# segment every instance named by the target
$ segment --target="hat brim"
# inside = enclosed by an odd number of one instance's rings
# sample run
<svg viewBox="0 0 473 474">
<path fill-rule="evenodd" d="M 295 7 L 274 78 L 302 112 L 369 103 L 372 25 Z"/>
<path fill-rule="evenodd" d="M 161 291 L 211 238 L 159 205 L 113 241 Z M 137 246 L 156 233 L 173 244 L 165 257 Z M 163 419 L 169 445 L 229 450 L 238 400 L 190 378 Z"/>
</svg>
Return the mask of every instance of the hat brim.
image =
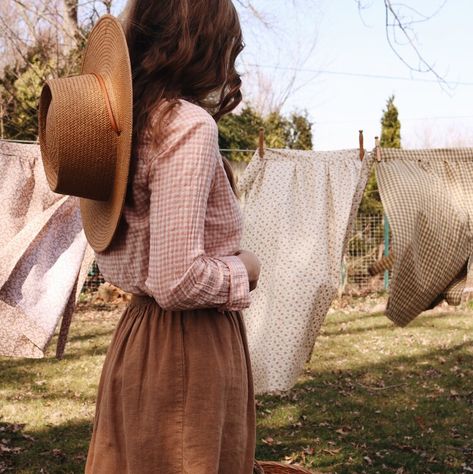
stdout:
<svg viewBox="0 0 473 474">
<path fill-rule="evenodd" d="M 89 37 L 82 68 L 82 74 L 99 73 L 105 80 L 119 128 L 121 132 L 118 141 L 114 183 L 110 196 L 107 201 L 102 201 L 80 198 L 80 209 L 85 235 L 92 248 L 97 252 L 104 251 L 110 244 L 116 232 L 122 214 L 126 193 L 130 167 L 132 138 L 133 112 L 132 73 L 126 38 L 120 23 L 116 18 L 110 15 L 104 15 L 95 26 Z"/>
</svg>

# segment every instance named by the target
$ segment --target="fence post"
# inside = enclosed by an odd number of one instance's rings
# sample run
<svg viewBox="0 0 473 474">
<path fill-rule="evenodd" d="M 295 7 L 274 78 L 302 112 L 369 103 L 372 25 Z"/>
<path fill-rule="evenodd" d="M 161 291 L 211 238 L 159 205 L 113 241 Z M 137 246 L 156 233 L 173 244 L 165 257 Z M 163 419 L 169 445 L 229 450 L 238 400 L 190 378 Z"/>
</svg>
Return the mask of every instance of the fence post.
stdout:
<svg viewBox="0 0 473 474">
<path fill-rule="evenodd" d="M 347 284 L 347 269 L 346 256 L 347 255 L 343 256 L 342 263 L 340 269 L 340 281 L 338 291 L 338 297 L 340 298 L 342 295 L 344 291 Z"/>
<path fill-rule="evenodd" d="M 384 214 L 384 219 L 383 217 L 384 223 L 384 255 L 385 257 L 389 256 L 390 238 L 390 227 L 388 219 L 386 214 Z M 389 271 L 385 269 L 384 276 L 384 288 L 386 291 L 389 287 Z"/>
<path fill-rule="evenodd" d="M 4 99 L 0 98 L 0 138 L 3 139 L 4 139 L 4 109 L 2 100 Z"/>
</svg>

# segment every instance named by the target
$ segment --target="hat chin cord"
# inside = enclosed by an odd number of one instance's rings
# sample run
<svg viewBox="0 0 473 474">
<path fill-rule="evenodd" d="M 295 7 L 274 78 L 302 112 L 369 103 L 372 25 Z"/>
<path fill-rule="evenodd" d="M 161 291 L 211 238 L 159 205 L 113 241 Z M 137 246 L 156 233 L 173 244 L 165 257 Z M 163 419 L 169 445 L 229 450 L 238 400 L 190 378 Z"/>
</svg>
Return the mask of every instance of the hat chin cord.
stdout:
<svg viewBox="0 0 473 474">
<path fill-rule="evenodd" d="M 113 112 L 110 99 L 106 85 L 104 80 L 102 76 L 96 73 L 91 73 L 98 81 L 104 97 L 107 110 L 110 120 L 112 128 L 119 137 L 121 133 L 121 131 L 119 128 Z"/>
</svg>

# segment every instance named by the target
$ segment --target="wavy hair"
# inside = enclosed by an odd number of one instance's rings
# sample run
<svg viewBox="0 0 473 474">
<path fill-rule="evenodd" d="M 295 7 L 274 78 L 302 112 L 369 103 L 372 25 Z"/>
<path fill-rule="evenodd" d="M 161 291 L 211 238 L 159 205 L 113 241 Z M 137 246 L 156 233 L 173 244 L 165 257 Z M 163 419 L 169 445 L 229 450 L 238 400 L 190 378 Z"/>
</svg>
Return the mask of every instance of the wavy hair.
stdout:
<svg viewBox="0 0 473 474">
<path fill-rule="evenodd" d="M 151 119 L 157 115 L 153 135 L 158 143 L 164 120 L 181 98 L 203 107 L 218 121 L 222 116 L 232 111 L 242 101 L 240 76 L 235 69 L 235 60 L 244 47 L 238 14 L 231 0 L 129 0 L 124 17 L 124 25 L 131 61 L 133 80 L 134 127 L 133 132 L 133 143 L 138 143 L 141 135 L 147 128 Z M 222 156 L 232 188 L 236 191 L 233 174 L 228 160 Z"/>
</svg>

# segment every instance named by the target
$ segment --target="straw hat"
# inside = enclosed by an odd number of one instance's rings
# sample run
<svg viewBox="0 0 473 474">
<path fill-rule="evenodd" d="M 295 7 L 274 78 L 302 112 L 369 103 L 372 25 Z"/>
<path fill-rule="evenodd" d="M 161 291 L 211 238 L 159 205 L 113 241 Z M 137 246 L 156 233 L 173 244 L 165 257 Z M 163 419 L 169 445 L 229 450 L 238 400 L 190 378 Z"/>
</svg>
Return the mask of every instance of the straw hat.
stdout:
<svg viewBox="0 0 473 474">
<path fill-rule="evenodd" d="M 131 68 L 127 45 L 123 30 L 117 19 L 110 15 L 105 15 L 99 21 L 90 34 L 80 75 L 50 80 L 43 87 L 39 107 L 39 138 L 45 173 L 51 190 L 57 193 L 80 197 L 80 208 L 85 234 L 90 245 L 97 252 L 105 250 L 110 244 L 118 226 L 125 199 L 131 154 L 133 102 Z"/>
</svg>

